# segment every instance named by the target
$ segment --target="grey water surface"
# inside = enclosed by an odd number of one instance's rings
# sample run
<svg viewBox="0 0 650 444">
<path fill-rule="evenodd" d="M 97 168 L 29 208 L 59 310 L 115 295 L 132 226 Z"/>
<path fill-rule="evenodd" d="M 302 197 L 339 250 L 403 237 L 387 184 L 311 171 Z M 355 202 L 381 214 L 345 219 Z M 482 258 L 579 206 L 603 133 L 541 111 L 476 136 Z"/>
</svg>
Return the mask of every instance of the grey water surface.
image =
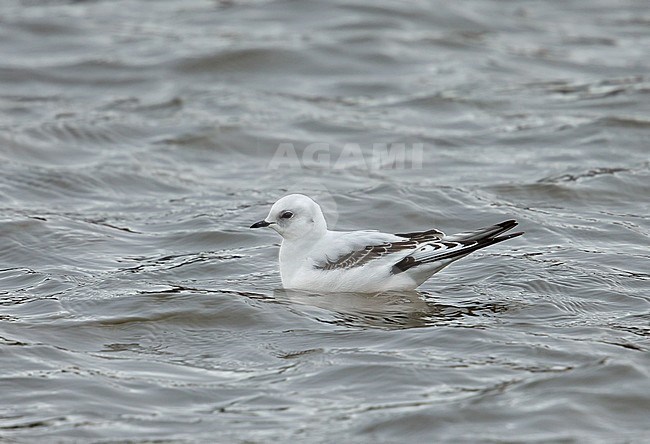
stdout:
<svg viewBox="0 0 650 444">
<path fill-rule="evenodd" d="M 0 3 L 0 442 L 400 443 L 405 442 L 649 442 L 650 433 L 650 8 L 646 0 L 596 1 L 399 1 L 7 0 Z M 278 237 L 269 230 L 248 230 L 278 197 L 300 191 L 322 203 L 332 228 L 402 232 L 438 228 L 451 234 L 516 217 L 525 235 L 478 252 L 439 273 L 416 292 L 374 295 L 301 293 L 282 290 L 277 265 Z"/>
</svg>

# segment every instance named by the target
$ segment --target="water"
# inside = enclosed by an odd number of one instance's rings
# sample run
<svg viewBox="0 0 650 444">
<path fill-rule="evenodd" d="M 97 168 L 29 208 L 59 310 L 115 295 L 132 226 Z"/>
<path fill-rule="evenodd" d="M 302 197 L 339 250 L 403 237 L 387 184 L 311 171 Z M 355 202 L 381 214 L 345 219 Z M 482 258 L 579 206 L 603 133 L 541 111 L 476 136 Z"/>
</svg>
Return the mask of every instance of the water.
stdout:
<svg viewBox="0 0 650 444">
<path fill-rule="evenodd" d="M 0 7 L 0 442 L 509 442 L 645 442 L 650 434 L 649 336 L 650 131 L 650 11 L 645 1 L 541 2 L 467 1 L 376 2 L 202 1 L 8 1 Z M 270 232 L 249 229 L 279 196 L 291 191 L 305 192 L 324 204 L 330 224 L 339 229 L 372 228 L 401 233 L 434 226 L 452 233 L 516 217 L 526 235 L 472 255 L 442 272 L 413 293 L 371 296 L 303 294 L 281 290 L 276 258 L 279 239 Z M 373 144 L 403 144 L 407 160 L 374 164 Z M 292 146 L 296 156 L 277 156 L 281 146 Z M 417 146 L 423 146 L 422 166 L 417 163 Z"/>
</svg>

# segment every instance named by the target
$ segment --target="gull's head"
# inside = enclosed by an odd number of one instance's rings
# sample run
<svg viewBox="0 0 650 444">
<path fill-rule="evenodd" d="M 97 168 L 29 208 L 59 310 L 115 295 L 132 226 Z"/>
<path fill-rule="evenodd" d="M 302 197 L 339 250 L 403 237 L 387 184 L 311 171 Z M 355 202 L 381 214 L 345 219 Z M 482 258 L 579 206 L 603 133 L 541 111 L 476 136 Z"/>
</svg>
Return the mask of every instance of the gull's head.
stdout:
<svg viewBox="0 0 650 444">
<path fill-rule="evenodd" d="M 252 225 L 250 228 L 270 227 L 280 234 L 283 238 L 288 239 L 309 238 L 322 236 L 327 230 L 327 226 L 320 206 L 310 198 L 301 194 L 293 194 L 282 197 L 272 207 L 267 217 L 263 220 Z"/>
</svg>

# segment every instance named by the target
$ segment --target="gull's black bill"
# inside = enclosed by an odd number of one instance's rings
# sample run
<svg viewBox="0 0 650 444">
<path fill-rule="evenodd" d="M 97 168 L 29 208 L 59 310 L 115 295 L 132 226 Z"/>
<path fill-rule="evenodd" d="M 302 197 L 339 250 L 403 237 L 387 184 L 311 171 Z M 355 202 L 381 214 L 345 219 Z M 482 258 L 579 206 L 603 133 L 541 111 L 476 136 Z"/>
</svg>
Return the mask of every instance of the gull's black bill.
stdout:
<svg viewBox="0 0 650 444">
<path fill-rule="evenodd" d="M 257 222 L 250 226 L 250 228 L 258 228 L 267 227 L 272 224 L 271 223 L 264 220 Z"/>
</svg>

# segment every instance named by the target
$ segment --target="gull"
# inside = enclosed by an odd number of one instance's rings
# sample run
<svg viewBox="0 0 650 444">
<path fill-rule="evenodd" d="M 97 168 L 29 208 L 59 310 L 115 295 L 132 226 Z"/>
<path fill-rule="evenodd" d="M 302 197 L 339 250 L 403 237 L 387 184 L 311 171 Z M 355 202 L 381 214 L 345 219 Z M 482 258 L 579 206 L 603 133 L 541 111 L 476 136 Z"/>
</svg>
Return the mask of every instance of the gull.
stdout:
<svg viewBox="0 0 650 444">
<path fill-rule="evenodd" d="M 283 237 L 279 253 L 279 264 L 282 284 L 285 289 L 325 292 L 352 292 L 369 293 L 414 290 L 435 274 L 453 262 L 479 249 L 522 235 L 523 231 L 503 235 L 518 224 L 515 220 L 509 220 L 473 231 L 447 235 L 437 229 L 397 234 L 390 234 L 373 230 L 351 231 L 329 231 L 320 206 L 309 197 L 301 194 L 290 194 L 279 199 L 273 206 L 265 219 L 253 224 L 250 228 L 270 227 Z"/>
</svg>

